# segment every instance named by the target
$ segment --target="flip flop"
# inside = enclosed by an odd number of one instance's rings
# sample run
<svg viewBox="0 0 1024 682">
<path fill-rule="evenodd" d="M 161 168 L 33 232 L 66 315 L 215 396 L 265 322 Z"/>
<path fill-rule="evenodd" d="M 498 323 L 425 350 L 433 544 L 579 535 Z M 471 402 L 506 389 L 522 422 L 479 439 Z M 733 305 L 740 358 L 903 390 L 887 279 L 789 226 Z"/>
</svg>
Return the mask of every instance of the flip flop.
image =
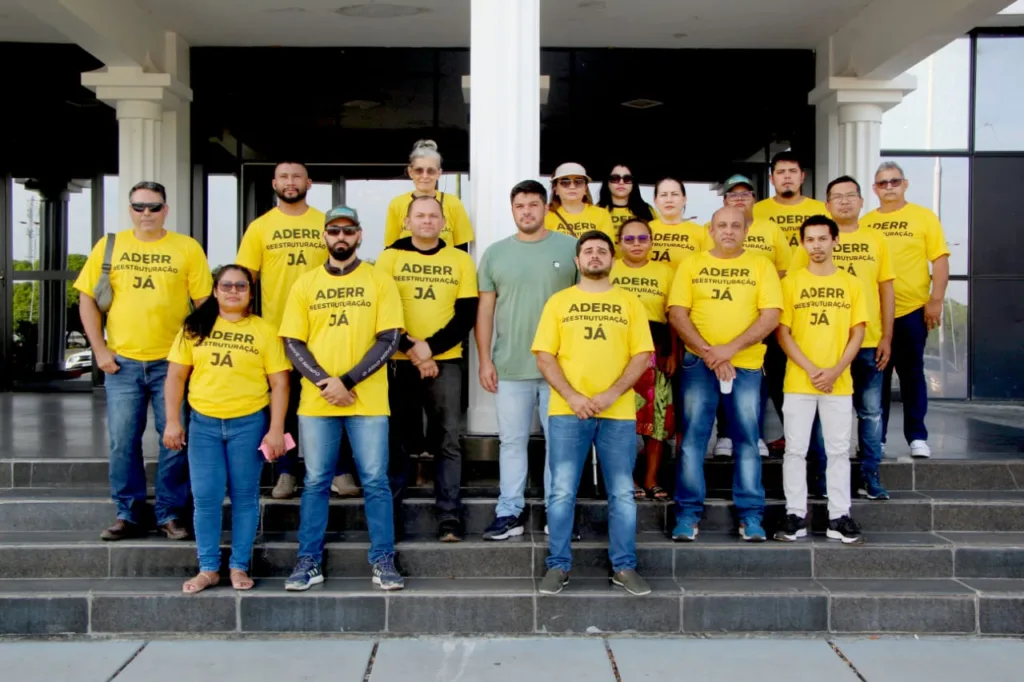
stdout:
<svg viewBox="0 0 1024 682">
<path fill-rule="evenodd" d="M 667 491 L 656 485 L 646 490 L 646 495 L 651 499 L 658 501 L 664 501 L 668 499 Z"/>
<path fill-rule="evenodd" d="M 641 486 L 634 484 L 634 496 L 635 500 L 644 500 L 646 496 L 644 489 Z"/>
<path fill-rule="evenodd" d="M 250 578 L 246 572 L 239 569 L 230 569 L 230 579 L 232 586 L 235 590 L 242 591 L 251 590 L 254 586 L 254 581 Z"/>
<path fill-rule="evenodd" d="M 186 594 L 196 594 L 210 587 L 216 586 L 220 580 L 220 575 L 210 572 L 200 572 L 194 577 L 185 582 L 182 588 L 182 592 Z"/>
</svg>

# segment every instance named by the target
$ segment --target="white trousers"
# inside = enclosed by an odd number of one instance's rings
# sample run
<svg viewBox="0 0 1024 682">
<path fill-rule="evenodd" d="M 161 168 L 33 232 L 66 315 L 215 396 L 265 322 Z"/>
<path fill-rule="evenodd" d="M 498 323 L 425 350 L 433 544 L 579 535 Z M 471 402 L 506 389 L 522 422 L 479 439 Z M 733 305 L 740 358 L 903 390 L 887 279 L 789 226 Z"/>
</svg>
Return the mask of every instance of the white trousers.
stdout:
<svg viewBox="0 0 1024 682">
<path fill-rule="evenodd" d="M 783 483 L 788 513 L 805 519 L 807 512 L 806 458 L 816 413 L 820 419 L 827 460 L 826 473 L 829 519 L 836 519 L 850 513 L 851 499 L 850 495 L 851 469 L 848 452 L 850 443 L 853 408 L 852 396 L 840 396 L 785 393 L 783 411 L 786 448 L 783 465 Z"/>
</svg>

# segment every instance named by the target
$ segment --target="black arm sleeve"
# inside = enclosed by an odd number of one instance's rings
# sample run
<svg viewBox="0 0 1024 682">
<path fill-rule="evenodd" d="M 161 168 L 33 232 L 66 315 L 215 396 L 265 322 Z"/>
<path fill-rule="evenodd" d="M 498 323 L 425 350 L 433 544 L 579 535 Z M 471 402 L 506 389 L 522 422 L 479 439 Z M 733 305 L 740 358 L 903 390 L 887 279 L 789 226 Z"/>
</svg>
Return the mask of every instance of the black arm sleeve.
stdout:
<svg viewBox="0 0 1024 682">
<path fill-rule="evenodd" d="M 314 384 L 326 379 L 330 376 L 318 363 L 309 350 L 305 342 L 293 338 L 285 337 L 283 339 L 287 356 L 297 371 L 304 377 Z"/>
<path fill-rule="evenodd" d="M 434 356 L 444 353 L 463 341 L 475 325 L 478 305 L 478 297 L 462 298 L 456 300 L 453 318 L 442 328 L 425 340 Z"/>
<path fill-rule="evenodd" d="M 397 350 L 401 334 L 399 329 L 389 329 L 376 334 L 376 341 L 359 362 L 350 370 L 340 378 L 347 390 L 351 390 L 356 385 L 378 371 Z"/>
</svg>

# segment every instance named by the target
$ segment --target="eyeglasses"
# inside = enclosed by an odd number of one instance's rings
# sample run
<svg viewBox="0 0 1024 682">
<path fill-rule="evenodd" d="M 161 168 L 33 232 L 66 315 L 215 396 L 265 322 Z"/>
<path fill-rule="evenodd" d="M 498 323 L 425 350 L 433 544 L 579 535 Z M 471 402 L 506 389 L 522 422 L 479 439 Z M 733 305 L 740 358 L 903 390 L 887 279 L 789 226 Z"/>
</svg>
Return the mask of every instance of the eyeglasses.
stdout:
<svg viewBox="0 0 1024 682">
<path fill-rule="evenodd" d="M 735 192 L 729 192 L 726 194 L 726 198 L 731 199 L 735 199 L 740 200 L 753 198 L 756 194 L 752 191 L 739 191 Z"/>
<path fill-rule="evenodd" d="M 331 226 L 325 227 L 325 233 L 333 237 L 343 234 L 346 236 L 352 236 L 357 234 L 361 231 L 361 227 L 354 225 L 346 225 L 342 226 Z"/>
<path fill-rule="evenodd" d="M 586 184 L 586 179 L 578 177 L 563 177 L 558 180 L 558 185 L 564 188 L 577 187 L 584 187 Z"/>
<path fill-rule="evenodd" d="M 232 289 L 240 293 L 248 291 L 250 286 L 248 281 L 239 281 L 233 282 L 224 280 L 218 281 L 218 289 L 222 292 L 228 293 L 232 291 Z"/>
<path fill-rule="evenodd" d="M 624 184 L 633 184 L 633 176 L 630 174 L 626 174 L 622 175 L 618 174 L 611 174 L 609 177 L 609 182 L 613 184 L 623 183 Z"/>
<path fill-rule="evenodd" d="M 875 186 L 880 189 L 893 188 L 899 187 L 901 185 L 905 182 L 905 178 L 892 178 L 894 179 L 882 180 L 875 182 Z"/>
<path fill-rule="evenodd" d="M 138 213 L 144 213 L 148 208 L 151 213 L 156 213 L 161 211 L 166 204 L 162 202 L 131 202 L 130 205 L 133 210 Z"/>
<path fill-rule="evenodd" d="M 435 176 L 439 174 L 439 169 L 431 167 L 411 167 L 410 170 L 411 174 L 421 176 L 425 175 L 426 176 L 431 177 Z"/>
<path fill-rule="evenodd" d="M 625 244 L 631 244 L 636 243 L 641 244 L 645 244 L 651 241 L 650 235 L 644 234 L 638 235 L 629 235 L 621 237 L 621 241 Z"/>
<path fill-rule="evenodd" d="M 828 201 L 834 201 L 840 203 L 848 201 L 854 201 L 862 197 L 859 192 L 852 192 L 854 193 L 838 194 L 833 194 L 828 197 Z"/>
</svg>

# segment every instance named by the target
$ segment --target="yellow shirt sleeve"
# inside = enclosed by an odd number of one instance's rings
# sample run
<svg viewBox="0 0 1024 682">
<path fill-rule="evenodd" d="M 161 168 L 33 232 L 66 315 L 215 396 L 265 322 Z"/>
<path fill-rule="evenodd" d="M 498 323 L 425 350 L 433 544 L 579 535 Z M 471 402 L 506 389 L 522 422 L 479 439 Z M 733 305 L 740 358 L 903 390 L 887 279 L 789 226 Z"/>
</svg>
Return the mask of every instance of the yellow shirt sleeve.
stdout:
<svg viewBox="0 0 1024 682">
<path fill-rule="evenodd" d="M 403 221 L 405 217 L 402 208 L 402 199 L 407 196 L 404 194 L 393 199 L 389 205 L 386 217 L 384 236 L 384 247 L 386 248 L 392 245 L 399 237 L 404 227 Z"/>
<path fill-rule="evenodd" d="M 170 362 L 189 367 L 193 366 L 193 343 L 185 338 L 183 327 L 176 336 L 170 347 L 167 359 Z"/>
<path fill-rule="evenodd" d="M 861 282 L 852 276 L 850 278 L 853 283 L 852 292 L 851 328 L 855 327 L 860 324 L 865 324 L 869 321 L 863 286 Z"/>
<path fill-rule="evenodd" d="M 687 308 L 692 308 L 693 299 L 692 292 L 692 282 L 689 263 L 692 259 L 688 259 L 683 261 L 677 268 L 667 301 L 667 307 L 677 306 Z"/>
<path fill-rule="evenodd" d="M 783 303 L 780 318 L 780 324 L 792 328 L 793 308 L 793 292 L 795 277 L 787 277 L 781 283 L 782 299 Z"/>
<path fill-rule="evenodd" d="M 941 224 L 938 218 L 934 214 L 930 214 L 926 223 L 925 240 L 927 257 L 929 261 L 934 261 L 940 257 L 949 255 L 950 254 Z"/>
<path fill-rule="evenodd" d="M 612 239 L 613 244 L 617 244 L 617 234 L 610 215 L 607 211 L 603 210 L 596 214 L 596 221 L 597 229 L 607 235 Z"/>
<path fill-rule="evenodd" d="M 393 269 L 396 261 L 397 253 L 394 249 L 386 248 L 378 257 L 374 265 L 377 270 L 389 276 L 393 276 Z"/>
<path fill-rule="evenodd" d="M 776 270 L 780 272 L 788 271 L 790 269 L 793 256 L 792 251 L 781 229 L 776 226 L 774 230 L 775 252 L 775 262 Z"/>
<path fill-rule="evenodd" d="M 109 234 L 99 240 L 92 250 L 87 260 L 73 286 L 76 290 L 89 296 L 93 297 L 95 286 L 102 272 L 103 261 L 105 254 L 106 243 L 110 236 Z"/>
<path fill-rule="evenodd" d="M 292 366 L 286 355 L 282 339 L 278 336 L 274 336 L 268 333 L 266 345 L 264 352 L 264 367 L 267 375 L 290 370 Z"/>
<path fill-rule="evenodd" d="M 256 272 L 260 272 L 262 269 L 264 246 L 261 232 L 258 228 L 254 221 L 249 226 L 244 233 L 235 259 L 235 263 Z"/>
<path fill-rule="evenodd" d="M 887 239 L 879 235 L 878 243 L 880 244 L 879 253 L 879 261 L 877 281 L 880 283 L 895 280 L 895 273 L 893 269 Z"/>
<path fill-rule="evenodd" d="M 188 257 L 189 268 L 188 282 L 190 298 L 195 300 L 212 296 L 213 280 L 209 265 L 205 254 L 198 242 L 193 239 L 189 238 L 189 247 L 190 253 Z"/>
<path fill-rule="evenodd" d="M 786 272 L 796 271 L 808 267 L 808 253 L 802 246 L 793 249 L 793 255 L 790 265 Z"/>
<path fill-rule="evenodd" d="M 375 333 L 393 329 L 404 330 L 405 326 L 402 301 L 395 281 L 389 274 L 378 272 L 376 277 L 378 290 L 377 317 Z"/>
<path fill-rule="evenodd" d="M 309 338 L 309 322 L 306 308 L 307 304 L 304 283 L 300 280 L 293 286 L 286 303 L 278 333 L 280 337 L 291 338 L 306 342 Z"/>
<path fill-rule="evenodd" d="M 477 298 L 479 294 L 477 283 L 477 275 L 475 265 L 471 256 L 465 252 L 459 251 L 461 263 L 461 274 L 459 287 L 456 298 Z"/>
<path fill-rule="evenodd" d="M 555 309 L 550 299 L 543 308 L 531 349 L 532 353 L 545 352 L 556 356 L 560 347 L 560 335 L 559 324 Z"/>
<path fill-rule="evenodd" d="M 758 289 L 758 309 L 762 310 L 774 308 L 779 309 L 783 308 L 782 287 L 777 273 L 775 269 L 771 268 L 762 267 L 761 279 Z"/>
<path fill-rule="evenodd" d="M 468 243 L 474 241 L 474 233 L 470 219 L 464 205 L 456 195 L 446 194 L 446 199 L 445 203 L 452 202 L 451 209 L 452 224 L 449 226 L 452 231 L 454 242 L 451 246 L 456 246 Z"/>
<path fill-rule="evenodd" d="M 630 355 L 635 356 L 641 353 L 651 352 L 655 350 L 646 311 L 640 299 L 635 296 L 630 296 L 630 327 L 629 331 Z"/>
</svg>

